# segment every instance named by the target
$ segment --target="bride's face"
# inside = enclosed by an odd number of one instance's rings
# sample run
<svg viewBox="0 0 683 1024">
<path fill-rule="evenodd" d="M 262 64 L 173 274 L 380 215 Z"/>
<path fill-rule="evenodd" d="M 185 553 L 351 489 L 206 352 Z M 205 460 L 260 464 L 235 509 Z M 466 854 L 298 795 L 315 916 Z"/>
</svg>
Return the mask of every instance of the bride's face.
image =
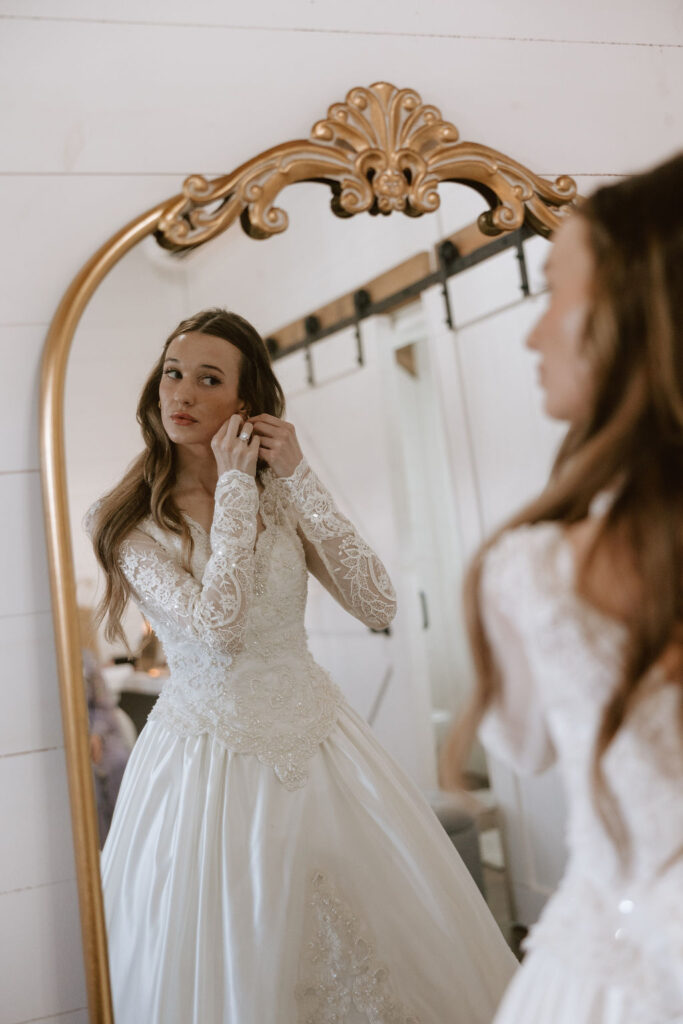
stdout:
<svg viewBox="0 0 683 1024">
<path fill-rule="evenodd" d="M 244 403 L 238 396 L 238 383 L 242 355 L 237 348 L 223 339 L 195 332 L 178 335 L 170 344 L 166 352 L 159 389 L 162 423 L 171 441 L 178 444 L 195 444 L 208 445 L 222 424 L 234 414 L 244 412 Z"/>
<path fill-rule="evenodd" d="M 549 303 L 546 310 L 532 330 L 526 342 L 527 346 L 540 354 L 539 379 L 545 393 L 545 410 L 551 417 L 576 424 L 589 415 L 593 396 L 593 372 L 585 351 L 584 334 L 590 304 L 594 262 L 589 242 L 587 223 L 580 215 L 574 215 L 557 230 L 551 254 L 545 268 L 549 294 Z"/>
</svg>

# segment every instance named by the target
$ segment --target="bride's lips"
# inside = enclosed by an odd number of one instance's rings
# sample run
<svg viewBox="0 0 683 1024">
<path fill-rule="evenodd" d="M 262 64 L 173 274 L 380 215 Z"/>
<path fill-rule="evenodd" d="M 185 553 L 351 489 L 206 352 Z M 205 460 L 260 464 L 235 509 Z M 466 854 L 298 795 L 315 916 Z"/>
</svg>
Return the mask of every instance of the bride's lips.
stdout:
<svg viewBox="0 0 683 1024">
<path fill-rule="evenodd" d="M 176 413 L 170 417 L 173 422 L 179 425 L 187 425 L 198 422 L 197 420 L 188 414 L 180 413 Z"/>
</svg>

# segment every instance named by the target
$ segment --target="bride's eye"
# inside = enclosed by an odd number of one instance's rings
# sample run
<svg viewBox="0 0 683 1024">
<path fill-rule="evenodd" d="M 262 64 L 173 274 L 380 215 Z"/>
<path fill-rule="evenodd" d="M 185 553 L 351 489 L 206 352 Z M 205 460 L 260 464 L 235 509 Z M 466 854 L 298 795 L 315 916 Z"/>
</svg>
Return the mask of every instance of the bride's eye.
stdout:
<svg viewBox="0 0 683 1024">
<path fill-rule="evenodd" d="M 218 378 L 210 375 L 206 375 L 200 379 L 205 383 L 206 383 L 211 387 L 215 386 L 221 383 L 221 380 Z"/>
<path fill-rule="evenodd" d="M 172 379 L 180 379 L 181 377 L 180 371 L 174 368 L 170 367 L 163 371 L 163 375 L 168 377 Z"/>
</svg>

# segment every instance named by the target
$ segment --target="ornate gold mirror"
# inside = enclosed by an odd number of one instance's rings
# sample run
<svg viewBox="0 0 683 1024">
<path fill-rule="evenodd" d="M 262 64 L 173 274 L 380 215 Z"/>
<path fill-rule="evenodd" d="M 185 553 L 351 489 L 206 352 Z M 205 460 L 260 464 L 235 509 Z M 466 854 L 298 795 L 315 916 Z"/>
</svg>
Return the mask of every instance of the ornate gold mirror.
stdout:
<svg viewBox="0 0 683 1024">
<path fill-rule="evenodd" d="M 106 1024 L 113 1020 L 108 978 L 107 947 L 99 876 L 99 845 L 93 792 L 70 515 L 65 436 L 65 397 L 67 362 L 76 332 L 93 295 L 123 257 L 152 236 L 164 251 L 150 258 L 169 267 L 182 265 L 179 256 L 196 260 L 195 251 L 239 222 L 248 237 L 264 240 L 283 233 L 290 223 L 286 212 L 277 205 L 281 193 L 291 185 L 326 186 L 331 191 L 331 209 L 337 218 L 401 213 L 414 220 L 440 210 L 445 186 L 453 183 L 473 189 L 484 208 L 453 246 L 404 261 L 390 279 L 357 280 L 343 302 L 322 304 L 314 298 L 293 310 L 284 323 L 270 324 L 271 350 L 279 360 L 306 351 L 319 339 L 350 328 L 363 358 L 359 324 L 367 321 L 366 353 L 373 344 L 372 315 L 404 308 L 410 299 L 433 287 L 447 295 L 447 281 L 455 262 L 507 238 L 492 255 L 511 245 L 513 256 L 525 238 L 535 234 L 548 238 L 577 197 L 574 181 L 565 176 L 549 183 L 509 157 L 483 145 L 459 140 L 456 126 L 444 120 L 436 107 L 424 104 L 416 91 L 380 83 L 351 90 L 343 103 L 334 103 L 306 138 L 277 145 L 228 174 L 211 180 L 195 174 L 186 180 L 182 191 L 135 218 L 102 246 L 75 277 L 54 314 L 43 355 L 41 443 L 45 519 L 52 584 L 53 613 L 61 691 L 86 972 L 91 1021 Z M 391 350 L 409 378 L 418 376 L 414 341 L 416 328 L 406 311 L 403 321 L 405 338 Z M 412 400 L 401 391 L 397 402 Z M 367 395 L 360 391 L 355 400 L 367 401 Z"/>
</svg>

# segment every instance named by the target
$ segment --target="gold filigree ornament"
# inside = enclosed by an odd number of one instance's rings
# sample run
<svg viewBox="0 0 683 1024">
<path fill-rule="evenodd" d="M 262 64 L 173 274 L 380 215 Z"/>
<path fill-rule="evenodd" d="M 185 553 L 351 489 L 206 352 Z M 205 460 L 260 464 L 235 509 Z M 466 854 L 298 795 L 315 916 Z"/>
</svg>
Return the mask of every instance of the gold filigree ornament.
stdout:
<svg viewBox="0 0 683 1024">
<path fill-rule="evenodd" d="M 100 880 L 97 819 L 94 805 L 72 552 L 64 444 L 64 397 L 67 360 L 73 337 L 89 300 L 111 269 L 132 249 L 153 233 L 162 246 L 180 252 L 205 243 L 239 220 L 250 236 L 263 239 L 288 228 L 288 215 L 274 204 L 281 191 L 293 182 L 322 182 L 331 188 L 333 213 L 346 218 L 361 213 L 420 216 L 438 209 L 441 182 L 460 182 L 483 194 L 490 208 L 478 219 L 483 232 L 493 235 L 516 229 L 525 221 L 540 234 L 550 235 L 577 198 L 574 180 L 564 175 L 551 184 L 508 157 L 485 146 L 458 140 L 458 130 L 414 91 L 379 82 L 367 88 L 352 88 L 344 102 L 330 106 L 327 117 L 314 125 L 309 139 L 284 143 L 257 156 L 229 174 L 210 181 L 196 174 L 187 179 L 181 194 L 166 198 L 125 225 L 86 262 L 68 287 L 52 319 L 43 350 L 41 388 L 41 464 L 45 523 L 77 876 L 90 1021 L 99 1024 L 113 1024 L 106 937 Z"/>
<path fill-rule="evenodd" d="M 456 182 L 470 186 L 482 194 L 491 207 L 479 217 L 479 228 L 490 236 L 517 229 L 526 221 L 539 233 L 549 236 L 577 195 L 575 181 L 564 175 L 551 184 L 500 152 L 479 144 L 459 140 L 458 128 L 443 119 L 439 108 L 424 104 L 416 91 L 378 82 L 368 88 L 352 88 L 344 102 L 331 105 L 327 117 L 314 125 L 309 139 L 288 142 L 267 151 L 230 174 L 210 181 L 198 174 L 187 178 L 182 194 L 160 220 L 156 236 L 161 245 L 174 250 L 197 246 L 227 229 L 239 217 L 245 231 L 254 238 L 265 238 L 285 230 L 289 222 L 286 212 L 274 204 L 282 189 L 297 182 L 321 182 L 332 190 L 331 208 L 337 216 L 348 217 L 364 212 L 387 215 L 395 211 L 414 217 L 435 211 L 440 204 L 439 187 L 442 182 Z"/>
</svg>

